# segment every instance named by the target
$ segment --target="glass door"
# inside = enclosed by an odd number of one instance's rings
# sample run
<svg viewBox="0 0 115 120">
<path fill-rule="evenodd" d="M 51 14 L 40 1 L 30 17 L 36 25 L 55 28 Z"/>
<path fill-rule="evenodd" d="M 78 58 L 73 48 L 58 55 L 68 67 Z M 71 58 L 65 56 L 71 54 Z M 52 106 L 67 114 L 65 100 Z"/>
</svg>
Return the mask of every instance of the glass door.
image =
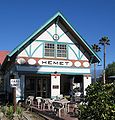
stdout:
<svg viewBox="0 0 115 120">
<path fill-rule="evenodd" d="M 51 76 L 49 75 L 40 75 L 36 76 L 34 75 L 32 76 L 26 76 L 25 85 L 25 97 L 29 96 L 30 95 L 37 97 L 41 97 L 45 98 L 50 97 L 51 91 Z"/>
<path fill-rule="evenodd" d="M 51 82 L 49 81 L 51 81 L 49 77 L 47 77 L 41 76 L 43 77 L 39 77 L 37 80 L 37 96 L 44 97 L 42 98 L 50 97 L 51 89 Z"/>
</svg>

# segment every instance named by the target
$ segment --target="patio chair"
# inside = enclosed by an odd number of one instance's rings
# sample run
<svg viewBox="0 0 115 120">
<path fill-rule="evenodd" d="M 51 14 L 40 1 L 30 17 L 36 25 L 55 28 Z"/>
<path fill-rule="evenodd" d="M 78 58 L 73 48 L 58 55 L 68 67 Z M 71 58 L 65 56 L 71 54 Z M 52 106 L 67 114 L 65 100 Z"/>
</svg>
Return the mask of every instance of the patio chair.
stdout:
<svg viewBox="0 0 115 120">
<path fill-rule="evenodd" d="M 27 106 L 26 105 L 27 111 L 31 108 L 31 105 L 33 105 L 34 96 L 28 96 L 25 102 L 25 103 Z"/>
<path fill-rule="evenodd" d="M 32 105 L 33 104 L 34 96 L 28 96 L 26 100 L 26 104 L 28 105 Z"/>
<path fill-rule="evenodd" d="M 37 106 L 39 110 L 41 107 L 41 101 L 42 97 L 36 97 L 37 102 Z"/>
<path fill-rule="evenodd" d="M 61 111 L 64 109 L 64 105 L 62 103 L 54 101 L 52 104 L 52 105 L 54 108 L 54 112 L 56 112 L 56 115 L 59 117 L 63 116 L 61 115 Z"/>
<path fill-rule="evenodd" d="M 51 99 L 45 99 L 45 106 L 44 104 L 45 109 L 48 108 L 46 109 L 51 110 L 52 103 Z"/>
</svg>

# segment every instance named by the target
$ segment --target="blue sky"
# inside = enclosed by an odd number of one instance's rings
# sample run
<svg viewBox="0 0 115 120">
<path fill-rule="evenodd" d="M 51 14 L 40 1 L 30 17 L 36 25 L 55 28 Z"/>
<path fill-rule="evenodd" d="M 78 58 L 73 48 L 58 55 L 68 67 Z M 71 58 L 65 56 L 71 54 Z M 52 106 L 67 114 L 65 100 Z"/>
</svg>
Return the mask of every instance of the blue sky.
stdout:
<svg viewBox="0 0 115 120">
<path fill-rule="evenodd" d="M 110 46 L 107 46 L 107 49 L 106 64 L 112 63 L 115 59 L 115 0 L 0 0 L 0 42 L 1 42 L 0 46 L 0 50 L 12 50 L 23 41 L 37 29 L 45 23 L 55 14 L 59 11 L 61 12 L 68 21 L 83 38 L 91 45 L 95 43 L 97 44 L 100 38 L 104 36 L 108 36 L 110 40 Z M 101 59 L 102 58 L 103 60 L 103 52 L 102 52 L 98 53 Z M 102 59 L 102 63 L 103 65 L 103 61 Z M 102 50 L 103 51 L 103 47 Z"/>
</svg>

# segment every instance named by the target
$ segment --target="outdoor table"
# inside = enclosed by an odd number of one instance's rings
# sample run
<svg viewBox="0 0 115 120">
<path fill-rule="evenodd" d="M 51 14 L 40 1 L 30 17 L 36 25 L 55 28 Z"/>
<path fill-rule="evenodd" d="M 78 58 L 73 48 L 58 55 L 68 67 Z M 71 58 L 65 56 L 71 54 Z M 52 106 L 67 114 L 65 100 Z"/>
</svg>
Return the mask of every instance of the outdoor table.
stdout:
<svg viewBox="0 0 115 120">
<path fill-rule="evenodd" d="M 68 109 L 67 104 L 67 103 L 71 102 L 65 99 L 61 99 L 63 100 L 56 101 L 55 100 L 52 104 L 54 108 L 55 111 L 55 109 L 58 110 L 59 114 L 58 112 L 60 118 L 61 115 L 61 110 L 63 109 L 64 110 L 64 114 L 67 113 L 68 110 L 66 109 Z"/>
<path fill-rule="evenodd" d="M 68 102 L 67 105 L 67 112 L 70 113 L 68 112 L 73 113 L 74 112 L 74 108 L 76 103 L 74 102 Z"/>
</svg>

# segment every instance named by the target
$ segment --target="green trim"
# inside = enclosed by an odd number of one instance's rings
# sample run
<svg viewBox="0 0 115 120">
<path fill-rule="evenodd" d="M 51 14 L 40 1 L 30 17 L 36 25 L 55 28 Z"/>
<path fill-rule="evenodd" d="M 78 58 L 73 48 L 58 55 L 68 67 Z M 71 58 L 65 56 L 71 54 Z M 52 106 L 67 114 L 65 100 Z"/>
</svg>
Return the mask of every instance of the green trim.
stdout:
<svg viewBox="0 0 115 120">
<path fill-rule="evenodd" d="M 32 58 L 31 49 L 31 45 L 30 43 L 29 50 L 31 56 Z"/>
<path fill-rule="evenodd" d="M 76 57 L 79 61 L 80 59 L 77 55 L 75 51 L 73 50 L 71 46 L 68 45 L 69 48 L 73 51 L 76 56 Z"/>
<path fill-rule="evenodd" d="M 57 34 L 57 24 L 55 24 L 55 34 Z"/>
<path fill-rule="evenodd" d="M 71 75 L 80 75 L 91 74 L 89 73 L 77 73 L 65 72 L 58 72 L 58 74 L 62 74 Z M 38 71 L 34 73 L 41 74 L 54 74 L 54 72 L 41 72 Z"/>
<path fill-rule="evenodd" d="M 54 46 L 55 44 L 54 48 L 55 46 L 54 54 L 54 58 L 58 57 L 57 56 L 57 41 L 55 41 Z"/>
<path fill-rule="evenodd" d="M 42 40 L 36 40 L 36 42 L 42 42 L 46 43 L 46 42 L 50 43 L 51 41 L 51 43 L 56 41 L 52 41 Z M 57 43 L 61 44 L 65 44 L 76 45 L 74 43 L 62 42 L 58 42 L 57 40 Z"/>
<path fill-rule="evenodd" d="M 80 57 L 80 61 L 84 55 L 84 53 L 87 51 L 84 51 Z"/>
<path fill-rule="evenodd" d="M 79 61 L 80 59 L 80 51 L 78 47 L 78 51 Z"/>
<path fill-rule="evenodd" d="M 32 47 L 30 43 L 29 49 L 29 53 L 27 49 L 24 49 L 28 57 L 32 57 L 36 51 L 43 43 L 42 43 L 37 47 L 36 48 L 32 53 L 31 49 L 32 51 Z"/>
<path fill-rule="evenodd" d="M 60 38 L 66 33 L 62 33 L 59 37 Z"/>
<path fill-rule="evenodd" d="M 66 54 L 68 60 L 69 57 L 69 53 L 68 55 L 69 51 L 68 53 L 69 49 L 68 44 L 66 44 L 67 54 L 66 52 L 67 56 Z"/>
<path fill-rule="evenodd" d="M 46 32 L 50 35 L 53 40 L 53 37 L 51 33 L 47 30 Z"/>
<path fill-rule="evenodd" d="M 44 44 L 45 43 L 41 43 L 33 52 L 31 55 L 32 57 L 36 51 L 40 46 Z"/>
<path fill-rule="evenodd" d="M 45 55 L 45 43 L 43 43 L 42 55 L 43 59 Z"/>
<path fill-rule="evenodd" d="M 88 67 L 84 68 L 86 67 L 82 68 L 84 67 L 75 67 L 69 66 L 71 67 L 67 66 L 50 66 L 46 65 L 48 66 L 45 65 L 40 67 L 46 67 L 50 68 L 48 67 L 53 68 L 66 68 L 71 69 L 69 68 L 74 69 L 90 69 L 90 67 L 86 68 Z"/>
<path fill-rule="evenodd" d="M 31 56 L 26 49 L 24 49 L 28 57 L 32 57 Z"/>
<path fill-rule="evenodd" d="M 83 52 L 81 56 L 80 57 L 80 61 L 84 55 Z"/>
<path fill-rule="evenodd" d="M 80 51 L 81 53 L 80 48 L 80 44 L 75 45 L 77 46 L 78 52 L 78 57 L 80 61 Z"/>
</svg>

